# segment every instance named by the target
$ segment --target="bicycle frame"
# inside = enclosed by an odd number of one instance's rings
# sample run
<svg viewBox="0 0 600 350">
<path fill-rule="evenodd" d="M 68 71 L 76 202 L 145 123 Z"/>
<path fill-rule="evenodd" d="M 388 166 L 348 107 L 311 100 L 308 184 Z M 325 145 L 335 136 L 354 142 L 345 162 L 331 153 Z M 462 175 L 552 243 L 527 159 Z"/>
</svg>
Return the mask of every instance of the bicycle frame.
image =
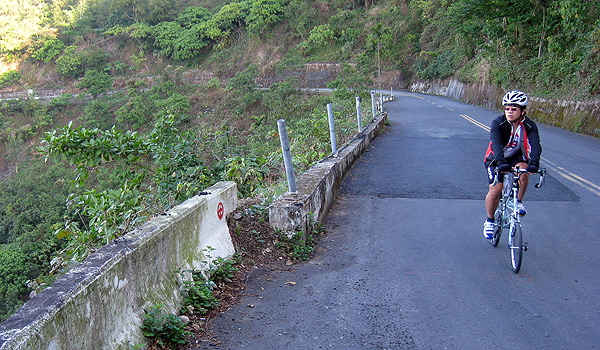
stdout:
<svg viewBox="0 0 600 350">
<path fill-rule="evenodd" d="M 522 256 L 522 252 L 528 249 L 527 243 L 522 241 L 522 231 L 520 217 L 517 206 L 518 198 L 518 193 L 520 186 L 519 181 L 522 175 L 528 171 L 517 167 L 504 175 L 502 195 L 495 213 L 495 226 L 494 235 L 491 241 L 493 246 L 497 246 L 504 228 L 509 228 L 508 246 L 511 253 L 511 264 L 514 272 L 518 274 L 521 264 Z M 534 187 L 539 189 L 545 182 L 546 169 L 538 171 L 541 180 Z M 497 185 L 500 174 L 496 172 L 493 185 Z"/>
<path fill-rule="evenodd" d="M 517 207 L 519 186 L 519 181 L 522 174 L 526 173 L 526 170 L 521 170 L 517 168 L 514 172 L 508 173 L 504 175 L 503 195 L 501 200 L 502 204 L 503 215 L 502 216 L 507 225 L 503 227 L 509 228 L 508 245 L 509 249 L 519 249 L 513 242 L 514 237 L 514 233 L 518 227 L 521 228 L 521 223 L 520 219 L 521 215 L 519 215 Z M 523 248 L 527 251 L 527 243 L 524 243 Z M 505 225 L 505 222 L 501 223 Z"/>
</svg>

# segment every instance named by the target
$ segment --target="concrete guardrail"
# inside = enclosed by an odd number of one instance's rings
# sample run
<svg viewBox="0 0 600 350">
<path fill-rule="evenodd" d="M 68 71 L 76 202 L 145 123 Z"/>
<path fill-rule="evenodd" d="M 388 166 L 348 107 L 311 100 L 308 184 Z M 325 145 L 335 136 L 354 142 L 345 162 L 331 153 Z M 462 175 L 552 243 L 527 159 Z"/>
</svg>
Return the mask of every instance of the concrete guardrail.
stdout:
<svg viewBox="0 0 600 350">
<path fill-rule="evenodd" d="M 275 200 L 269 207 L 269 222 L 272 227 L 290 236 L 299 232 L 305 234 L 310 231 L 316 222 L 322 222 L 332 205 L 342 180 L 344 176 L 354 163 L 366 149 L 371 142 L 383 129 L 387 120 L 387 114 L 381 113 L 374 118 L 368 126 L 351 141 L 339 149 L 337 157 L 331 156 L 317 163 L 299 177 L 297 181 L 297 193 L 287 192 Z"/>
<path fill-rule="evenodd" d="M 225 216 L 237 207 L 237 185 L 233 182 L 221 182 L 174 208 L 165 215 L 155 218 L 96 252 L 56 281 L 53 285 L 31 299 L 17 312 L 0 325 L 0 350 L 43 349 L 129 349 L 133 345 L 144 342 L 141 326 L 145 309 L 161 303 L 165 312 L 177 313 L 181 305 L 182 271 L 202 270 L 207 259 L 207 247 L 214 248 L 210 253 L 211 258 L 232 256 L 234 250 Z M 270 225 L 286 233 L 308 232 L 314 223 L 323 220 L 331 206 L 344 176 L 376 136 L 383 130 L 387 116 L 379 113 L 354 139 L 338 150 L 338 157 L 331 156 L 319 162 L 298 178 L 298 192 L 285 194 L 274 201 L 269 208 Z"/>
<path fill-rule="evenodd" d="M 53 285 L 31 299 L 17 312 L 0 325 L 0 350 L 35 349 L 108 349 L 130 349 L 132 345 L 145 342 L 140 327 L 146 310 L 160 303 L 164 312 L 178 313 L 183 299 L 180 292 L 182 284 L 181 272 L 206 269 L 202 261 L 208 260 L 207 247 L 215 248 L 210 253 L 210 258 L 227 257 L 235 253 L 227 225 L 226 215 L 237 207 L 237 185 L 233 182 L 221 182 L 177 206 L 164 215 L 157 217 L 92 254 L 80 264 L 55 281 Z"/>
</svg>

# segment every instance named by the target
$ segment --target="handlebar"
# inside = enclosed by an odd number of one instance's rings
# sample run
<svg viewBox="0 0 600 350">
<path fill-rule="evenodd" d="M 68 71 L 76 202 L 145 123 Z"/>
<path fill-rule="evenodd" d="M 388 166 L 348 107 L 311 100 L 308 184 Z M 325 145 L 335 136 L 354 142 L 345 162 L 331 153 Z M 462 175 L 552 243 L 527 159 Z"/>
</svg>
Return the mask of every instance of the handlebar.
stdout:
<svg viewBox="0 0 600 350">
<path fill-rule="evenodd" d="M 534 174 L 539 174 L 540 176 L 539 180 L 537 184 L 535 184 L 535 188 L 541 188 L 545 183 L 546 170 L 547 169 L 543 168 L 539 170 Z M 515 175 L 515 176 L 519 176 L 523 174 L 529 172 L 525 169 L 521 169 L 518 167 L 516 167 L 505 173 L 511 173 Z M 494 180 L 492 184 L 493 186 L 499 183 L 499 179 L 500 173 L 497 167 L 494 172 Z"/>
</svg>

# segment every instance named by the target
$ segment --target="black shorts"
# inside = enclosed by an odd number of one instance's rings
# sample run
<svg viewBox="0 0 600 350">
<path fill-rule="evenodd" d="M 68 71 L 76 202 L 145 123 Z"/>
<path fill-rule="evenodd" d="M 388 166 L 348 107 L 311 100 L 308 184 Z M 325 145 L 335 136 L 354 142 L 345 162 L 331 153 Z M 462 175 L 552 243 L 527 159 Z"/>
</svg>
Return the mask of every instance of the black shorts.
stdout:
<svg viewBox="0 0 600 350">
<path fill-rule="evenodd" d="M 529 163 L 523 155 L 521 151 L 519 151 L 519 152 L 512 156 L 505 159 L 510 166 L 513 167 L 517 164 L 522 162 Z M 486 165 L 485 163 L 487 169 L 488 179 L 489 184 L 492 184 L 494 181 L 494 176 L 495 168 L 497 167 L 495 163 L 491 164 L 490 163 L 492 162 L 486 162 Z M 503 176 L 499 176 L 498 182 L 503 183 L 504 178 Z"/>
</svg>

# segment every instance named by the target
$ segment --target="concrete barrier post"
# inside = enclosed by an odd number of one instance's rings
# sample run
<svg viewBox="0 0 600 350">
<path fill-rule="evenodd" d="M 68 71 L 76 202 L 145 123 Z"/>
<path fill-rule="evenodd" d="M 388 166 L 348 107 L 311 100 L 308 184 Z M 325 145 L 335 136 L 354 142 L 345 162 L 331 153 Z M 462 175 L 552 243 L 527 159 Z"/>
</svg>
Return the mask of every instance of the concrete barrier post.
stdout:
<svg viewBox="0 0 600 350">
<path fill-rule="evenodd" d="M 335 128 L 333 114 L 332 108 L 332 104 L 328 102 L 327 107 L 328 115 L 329 127 L 331 143 L 332 153 L 335 158 L 338 154 L 336 141 Z"/>
<path fill-rule="evenodd" d="M 291 155 L 289 140 L 286 127 L 285 120 L 281 119 L 277 121 L 284 160 L 284 164 L 286 172 L 289 192 L 293 193 L 297 191 L 296 181 L 294 173 L 292 160 Z"/>
</svg>

